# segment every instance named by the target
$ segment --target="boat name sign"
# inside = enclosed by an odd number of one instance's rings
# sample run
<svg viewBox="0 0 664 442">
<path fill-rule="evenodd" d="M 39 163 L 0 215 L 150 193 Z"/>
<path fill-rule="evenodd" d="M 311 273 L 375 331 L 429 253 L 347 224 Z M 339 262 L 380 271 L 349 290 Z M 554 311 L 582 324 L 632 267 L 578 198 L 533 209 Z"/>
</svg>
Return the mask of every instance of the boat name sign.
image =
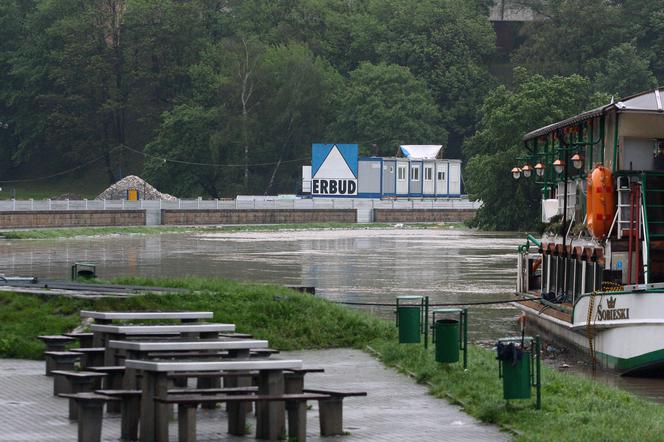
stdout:
<svg viewBox="0 0 664 442">
<path fill-rule="evenodd" d="M 630 308 L 615 308 L 617 299 L 614 297 L 609 297 L 606 302 L 607 308 L 603 310 L 601 302 L 597 307 L 596 321 L 622 320 L 628 320 L 629 318 Z"/>
</svg>

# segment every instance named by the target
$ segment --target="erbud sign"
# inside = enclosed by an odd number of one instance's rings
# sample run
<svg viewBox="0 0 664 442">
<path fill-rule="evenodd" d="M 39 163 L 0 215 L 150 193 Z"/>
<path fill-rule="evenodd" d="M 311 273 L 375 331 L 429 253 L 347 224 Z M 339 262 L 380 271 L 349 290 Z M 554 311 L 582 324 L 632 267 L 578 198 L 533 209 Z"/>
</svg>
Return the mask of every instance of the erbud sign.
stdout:
<svg viewBox="0 0 664 442">
<path fill-rule="evenodd" d="M 314 196 L 348 196 L 357 195 L 358 148 L 358 144 L 312 144 L 312 170 L 311 193 Z"/>
</svg>

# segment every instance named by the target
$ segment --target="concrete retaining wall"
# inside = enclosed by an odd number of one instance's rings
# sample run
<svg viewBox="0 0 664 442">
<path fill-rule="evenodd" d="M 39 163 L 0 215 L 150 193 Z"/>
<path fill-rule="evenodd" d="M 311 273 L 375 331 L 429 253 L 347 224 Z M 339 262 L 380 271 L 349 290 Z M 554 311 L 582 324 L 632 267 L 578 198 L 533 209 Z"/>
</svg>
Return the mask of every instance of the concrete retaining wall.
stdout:
<svg viewBox="0 0 664 442">
<path fill-rule="evenodd" d="M 53 227 L 76 227 L 99 226 L 128 226 L 145 225 L 145 210 L 82 210 L 70 211 L 50 210 L 48 211 L 20 211 L 0 212 L 0 228 L 30 228 Z"/>
<path fill-rule="evenodd" d="M 475 217 L 476 210 L 472 209 L 419 209 L 415 210 L 407 209 L 374 209 L 374 214 L 373 221 L 378 223 L 385 222 L 462 222 L 471 219 Z"/>
<path fill-rule="evenodd" d="M 257 210 L 250 209 L 232 210 L 182 210 L 162 209 L 161 224 L 166 225 L 192 225 L 215 224 L 270 224 L 293 223 L 324 222 L 332 222 L 355 223 L 357 219 L 357 212 L 353 209 L 327 209 L 299 210 L 295 209 Z"/>
</svg>

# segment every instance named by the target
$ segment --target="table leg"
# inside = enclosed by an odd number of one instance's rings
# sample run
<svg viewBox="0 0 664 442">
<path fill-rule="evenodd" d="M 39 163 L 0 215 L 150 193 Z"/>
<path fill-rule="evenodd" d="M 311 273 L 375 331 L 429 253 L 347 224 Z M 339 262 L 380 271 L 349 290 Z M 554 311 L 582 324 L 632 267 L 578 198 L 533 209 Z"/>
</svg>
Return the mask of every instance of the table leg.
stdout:
<svg viewBox="0 0 664 442">
<path fill-rule="evenodd" d="M 289 440 L 295 440 L 302 442 L 306 441 L 306 401 L 286 401 L 286 408 L 288 411 L 288 436 Z M 288 373 L 284 375 L 285 389 L 285 394 L 299 394 L 303 393 L 304 381 L 304 373 L 296 372 L 294 373 Z"/>
<path fill-rule="evenodd" d="M 104 362 L 103 360 L 105 366 L 113 366 L 117 365 L 116 354 L 118 350 L 108 347 L 108 342 L 112 340 L 118 340 L 122 338 L 116 334 L 107 333 L 104 338 L 105 340 L 101 346 L 105 347 L 104 358 Z"/>
<path fill-rule="evenodd" d="M 257 422 L 256 435 L 257 439 L 277 440 L 284 435 L 285 423 L 285 409 L 284 402 L 257 402 L 256 407 Z M 284 394 L 284 378 L 282 370 L 263 370 L 259 373 L 258 388 L 258 395 L 280 395 Z"/>
<path fill-rule="evenodd" d="M 167 397 L 168 382 L 167 373 L 163 372 L 143 371 L 141 403 L 140 432 L 140 441 L 145 442 L 168 442 L 168 431 L 169 409 L 168 404 L 162 404 L 155 401 L 155 397 Z"/>
<path fill-rule="evenodd" d="M 140 421 L 140 442 L 155 442 L 155 437 L 154 398 L 156 379 L 156 372 L 145 371 L 142 376 L 141 412 Z"/>
<path fill-rule="evenodd" d="M 138 389 L 137 374 L 137 370 L 132 368 L 127 367 L 125 370 L 122 383 L 124 389 L 131 390 Z M 127 351 L 127 359 L 140 359 L 137 353 L 131 351 Z"/>
<path fill-rule="evenodd" d="M 155 423 L 154 421 L 155 429 L 156 442 L 168 442 L 169 438 L 168 433 L 168 424 L 172 413 L 171 412 L 172 408 L 169 404 L 159 403 L 155 401 L 154 403 Z M 167 397 L 168 393 L 168 380 L 166 372 L 158 372 L 155 379 L 154 390 L 154 397 Z"/>
</svg>

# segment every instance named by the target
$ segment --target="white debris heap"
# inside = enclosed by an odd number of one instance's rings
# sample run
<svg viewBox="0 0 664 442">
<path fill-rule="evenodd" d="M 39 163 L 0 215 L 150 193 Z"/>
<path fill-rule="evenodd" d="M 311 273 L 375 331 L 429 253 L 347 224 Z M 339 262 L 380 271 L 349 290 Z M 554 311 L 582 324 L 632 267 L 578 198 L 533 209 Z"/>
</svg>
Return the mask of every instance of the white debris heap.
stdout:
<svg viewBox="0 0 664 442">
<path fill-rule="evenodd" d="M 176 200 L 177 198 L 168 194 L 159 192 L 157 189 L 138 176 L 131 175 L 123 178 L 109 187 L 95 198 L 99 200 L 105 199 L 108 200 L 116 200 L 127 199 L 127 193 L 129 189 L 134 189 L 138 190 L 140 199 L 147 200 Z"/>
</svg>

